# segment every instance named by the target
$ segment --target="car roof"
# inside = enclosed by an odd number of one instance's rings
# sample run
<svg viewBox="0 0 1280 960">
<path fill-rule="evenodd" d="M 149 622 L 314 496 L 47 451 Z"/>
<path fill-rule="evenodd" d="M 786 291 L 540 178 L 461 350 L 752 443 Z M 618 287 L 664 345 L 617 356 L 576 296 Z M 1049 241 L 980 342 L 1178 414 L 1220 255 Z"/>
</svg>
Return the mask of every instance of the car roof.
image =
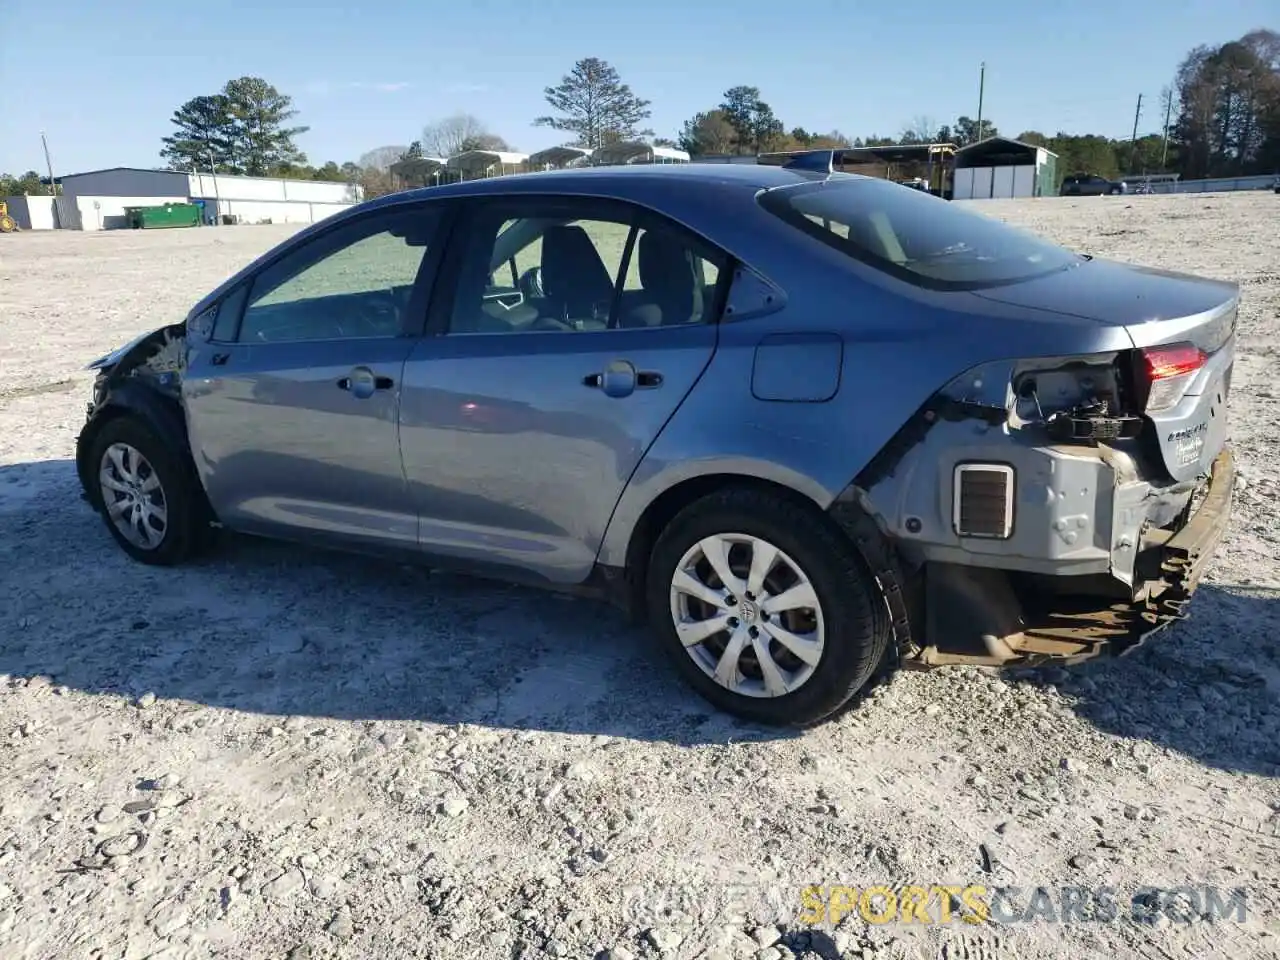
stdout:
<svg viewBox="0 0 1280 960">
<path fill-rule="evenodd" d="M 691 163 L 592 167 L 514 174 L 413 189 L 378 198 L 373 204 L 407 203 L 436 198 L 551 193 L 632 198 L 666 190 L 719 191 L 737 193 L 823 180 L 832 176 L 854 179 L 854 175 L 818 173 L 769 165 L 721 163 Z"/>
</svg>

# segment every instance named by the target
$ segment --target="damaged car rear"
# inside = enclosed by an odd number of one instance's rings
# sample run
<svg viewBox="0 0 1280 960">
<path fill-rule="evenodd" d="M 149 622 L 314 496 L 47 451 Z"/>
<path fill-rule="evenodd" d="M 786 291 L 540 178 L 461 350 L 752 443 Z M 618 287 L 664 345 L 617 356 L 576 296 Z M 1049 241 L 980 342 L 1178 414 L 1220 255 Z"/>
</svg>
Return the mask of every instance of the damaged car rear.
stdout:
<svg viewBox="0 0 1280 960">
<path fill-rule="evenodd" d="M 1226 426 L 1239 290 L 1232 284 L 1094 259 L 925 194 L 871 178 L 763 166 L 695 165 L 676 168 L 604 168 L 470 182 L 383 197 L 302 232 L 222 284 L 178 323 L 103 357 L 77 455 L 84 492 L 122 548 L 143 563 L 176 564 L 205 546 L 214 528 L 366 551 L 604 598 L 646 622 L 685 680 L 720 708 L 763 723 L 810 724 L 838 712 L 882 666 L 1067 662 L 1125 652 L 1180 616 L 1227 528 L 1234 476 Z"/>
</svg>

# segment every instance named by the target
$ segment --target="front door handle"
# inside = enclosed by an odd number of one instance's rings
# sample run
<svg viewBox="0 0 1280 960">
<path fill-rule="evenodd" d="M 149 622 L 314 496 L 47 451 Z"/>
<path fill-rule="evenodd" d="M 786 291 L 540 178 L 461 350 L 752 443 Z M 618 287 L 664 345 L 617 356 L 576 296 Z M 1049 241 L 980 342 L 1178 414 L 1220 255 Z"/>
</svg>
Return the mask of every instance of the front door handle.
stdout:
<svg viewBox="0 0 1280 960">
<path fill-rule="evenodd" d="M 610 363 L 604 371 L 585 375 L 582 381 L 585 386 L 601 390 L 607 395 L 613 397 L 623 397 L 629 395 L 637 389 L 652 389 L 660 386 L 663 381 L 662 375 L 655 371 L 637 371 L 633 364 L 626 360 L 615 360 Z"/>
<path fill-rule="evenodd" d="M 336 383 L 338 388 L 351 393 L 358 398 L 367 398 L 377 391 L 393 389 L 394 383 L 392 378 L 375 374 L 368 367 L 360 366 L 353 369 L 350 375 L 340 378 Z"/>
</svg>

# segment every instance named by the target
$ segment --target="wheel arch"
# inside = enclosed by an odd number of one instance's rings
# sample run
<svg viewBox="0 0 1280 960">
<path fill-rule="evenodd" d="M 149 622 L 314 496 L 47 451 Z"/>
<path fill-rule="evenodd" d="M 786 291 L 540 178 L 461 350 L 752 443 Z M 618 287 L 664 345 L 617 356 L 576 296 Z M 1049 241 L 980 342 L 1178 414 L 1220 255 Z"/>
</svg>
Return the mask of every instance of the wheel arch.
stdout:
<svg viewBox="0 0 1280 960">
<path fill-rule="evenodd" d="M 131 417 L 146 425 L 174 450 L 187 465 L 195 488 L 203 498 L 203 488 L 194 467 L 185 418 L 179 401 L 138 380 L 130 378 L 112 384 L 80 433 L 76 447 L 76 468 L 81 484 L 94 507 L 98 507 L 98 490 L 95 481 L 90 456 L 98 435 L 107 424 L 121 418 Z"/>
<path fill-rule="evenodd" d="M 728 471 L 689 475 L 665 487 L 645 505 L 631 529 L 621 556 L 611 566 L 615 572 L 621 569 L 621 577 L 611 577 L 606 592 L 637 624 L 645 619 L 645 598 L 649 556 L 660 533 L 682 509 L 705 496 L 731 488 L 764 491 L 817 513 L 850 540 L 884 593 L 890 620 L 896 664 L 899 657 L 915 655 L 922 612 L 919 579 L 906 569 L 894 544 L 884 535 L 869 504 L 855 494 L 853 485 L 827 498 L 815 484 L 792 485 L 780 478 Z"/>
<path fill-rule="evenodd" d="M 697 474 L 682 478 L 672 483 L 650 498 L 629 528 L 629 536 L 608 555 L 610 562 L 602 559 L 603 564 L 622 569 L 625 592 L 621 599 L 630 615 L 635 619 L 643 618 L 645 588 L 650 554 L 659 535 L 677 514 L 687 506 L 706 496 L 730 488 L 764 491 L 822 514 L 824 503 L 811 492 L 805 492 L 781 479 L 730 471 Z M 611 522 L 611 532 L 616 532 Z"/>
</svg>

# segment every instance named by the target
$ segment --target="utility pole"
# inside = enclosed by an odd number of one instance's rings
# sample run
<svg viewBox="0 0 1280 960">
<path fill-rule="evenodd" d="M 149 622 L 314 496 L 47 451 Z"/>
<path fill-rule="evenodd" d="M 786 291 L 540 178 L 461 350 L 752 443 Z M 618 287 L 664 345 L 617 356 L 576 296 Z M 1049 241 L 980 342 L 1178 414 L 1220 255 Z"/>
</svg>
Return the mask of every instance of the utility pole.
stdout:
<svg viewBox="0 0 1280 960">
<path fill-rule="evenodd" d="M 42 129 L 40 133 L 49 179 L 50 191 L 50 195 L 56 197 L 58 194 L 45 133 Z"/>
<path fill-rule="evenodd" d="M 205 139 L 206 149 L 210 165 L 210 172 L 211 180 L 215 197 L 214 220 L 214 225 L 217 226 L 221 224 L 220 201 L 219 189 L 217 182 L 217 173 L 215 160 L 210 139 L 206 135 Z"/>
<path fill-rule="evenodd" d="M 1173 92 L 1171 88 L 1166 88 L 1163 92 L 1163 97 L 1165 101 L 1165 117 L 1163 133 L 1163 137 L 1161 161 L 1161 173 L 1167 169 L 1167 158 L 1169 134 L 1170 123 L 1173 100 Z"/>
<path fill-rule="evenodd" d="M 980 63 L 980 78 L 976 129 L 975 134 L 976 142 L 983 140 L 983 129 L 982 124 L 985 78 L 985 61 Z"/>
<path fill-rule="evenodd" d="M 1130 168 L 1130 173 L 1136 172 L 1135 168 L 1136 157 L 1137 135 L 1139 120 L 1141 113 L 1143 94 L 1139 92 L 1136 107 L 1131 141 Z"/>
</svg>

